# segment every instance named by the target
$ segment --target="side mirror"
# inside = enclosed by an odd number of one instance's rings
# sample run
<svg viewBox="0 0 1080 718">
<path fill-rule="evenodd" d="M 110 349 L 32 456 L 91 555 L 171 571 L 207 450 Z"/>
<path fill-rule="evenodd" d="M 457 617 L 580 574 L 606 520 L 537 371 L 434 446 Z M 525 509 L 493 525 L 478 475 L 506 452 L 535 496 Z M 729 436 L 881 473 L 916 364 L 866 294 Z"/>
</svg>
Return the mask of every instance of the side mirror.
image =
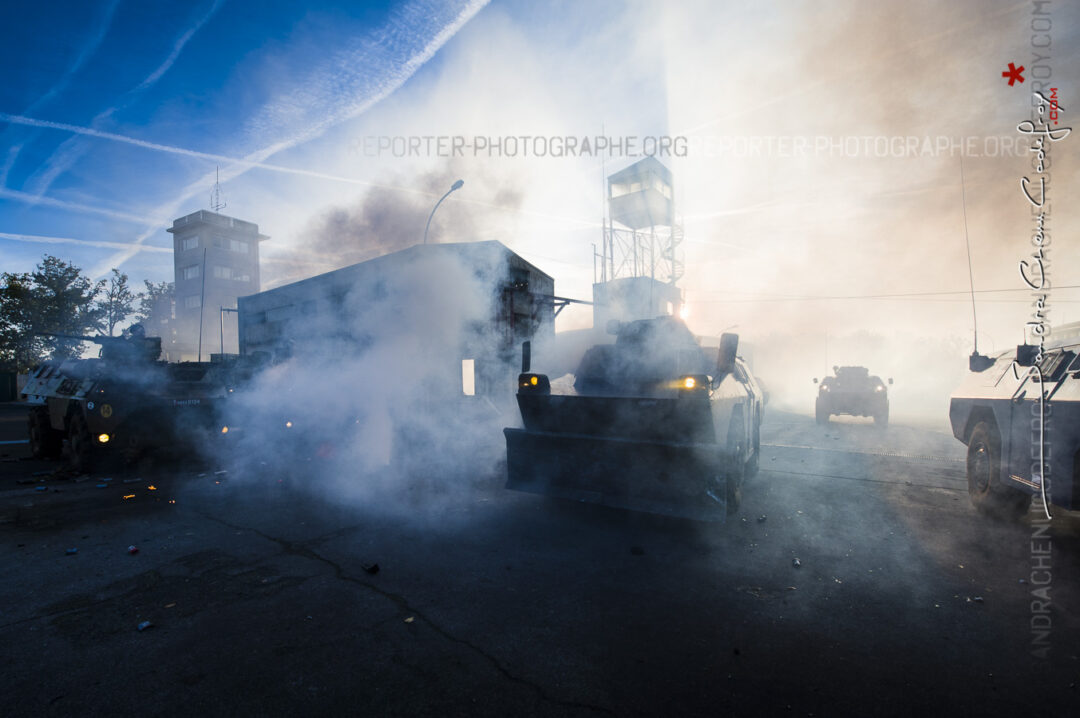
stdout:
<svg viewBox="0 0 1080 718">
<path fill-rule="evenodd" d="M 737 352 L 739 338 L 738 334 L 732 333 L 725 333 L 721 335 L 717 363 L 717 375 L 721 376 L 734 370 Z"/>
<path fill-rule="evenodd" d="M 816 384 L 818 383 L 818 379 L 816 378 L 817 377 L 813 378 L 813 383 Z"/>
<path fill-rule="evenodd" d="M 888 378 L 888 384 L 891 385 L 893 384 L 893 380 L 890 376 L 890 378 Z"/>
<path fill-rule="evenodd" d="M 1036 357 L 1039 352 L 1039 347 L 1036 345 L 1027 344 L 1017 345 L 1016 356 L 1016 362 L 1019 366 L 1026 367 L 1034 366 Z"/>
<path fill-rule="evenodd" d="M 606 333 L 610 335 L 617 335 L 621 330 L 622 326 L 622 322 L 616 319 L 612 319 L 607 322 L 606 327 Z"/>
<path fill-rule="evenodd" d="M 524 374 L 529 373 L 531 368 L 531 341 L 528 340 L 523 342 L 522 347 L 522 366 L 521 373 Z"/>
</svg>

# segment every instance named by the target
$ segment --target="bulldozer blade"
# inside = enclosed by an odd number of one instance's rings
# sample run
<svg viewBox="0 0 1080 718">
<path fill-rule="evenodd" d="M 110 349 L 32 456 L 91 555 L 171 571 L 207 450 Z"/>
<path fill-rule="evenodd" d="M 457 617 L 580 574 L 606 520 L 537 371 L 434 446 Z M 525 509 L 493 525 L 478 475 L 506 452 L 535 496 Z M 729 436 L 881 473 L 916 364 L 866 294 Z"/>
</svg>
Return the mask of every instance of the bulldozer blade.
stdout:
<svg viewBox="0 0 1080 718">
<path fill-rule="evenodd" d="M 506 428 L 504 432 L 507 444 L 508 489 L 699 521 L 724 522 L 727 512 L 725 481 L 722 471 L 723 457 L 714 444 L 656 442 L 577 434 L 541 432 Z"/>
</svg>

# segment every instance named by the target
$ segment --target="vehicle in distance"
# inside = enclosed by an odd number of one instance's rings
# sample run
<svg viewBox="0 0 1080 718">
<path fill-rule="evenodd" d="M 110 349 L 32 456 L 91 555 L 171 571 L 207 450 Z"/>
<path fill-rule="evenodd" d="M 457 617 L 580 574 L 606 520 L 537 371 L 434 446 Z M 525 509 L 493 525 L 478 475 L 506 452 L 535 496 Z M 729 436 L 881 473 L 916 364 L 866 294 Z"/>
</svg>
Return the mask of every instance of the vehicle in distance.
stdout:
<svg viewBox="0 0 1080 718">
<path fill-rule="evenodd" d="M 833 376 L 828 376 L 821 380 L 815 406 L 815 416 L 818 424 L 828 424 L 831 415 L 872 416 L 876 424 L 883 427 L 887 426 L 889 417 L 889 403 L 887 387 L 880 377 L 870 375 L 867 367 L 855 366 L 835 366 Z M 818 378 L 813 378 L 814 384 L 818 383 Z M 893 380 L 889 377 L 888 384 L 892 384 Z"/>
</svg>

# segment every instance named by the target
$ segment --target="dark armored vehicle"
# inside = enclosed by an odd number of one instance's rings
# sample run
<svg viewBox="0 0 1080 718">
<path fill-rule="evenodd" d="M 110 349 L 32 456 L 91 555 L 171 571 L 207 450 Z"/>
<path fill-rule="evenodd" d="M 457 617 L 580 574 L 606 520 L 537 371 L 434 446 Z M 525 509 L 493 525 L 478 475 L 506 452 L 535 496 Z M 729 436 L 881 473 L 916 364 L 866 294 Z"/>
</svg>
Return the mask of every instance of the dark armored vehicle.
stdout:
<svg viewBox="0 0 1080 718">
<path fill-rule="evenodd" d="M 889 414 L 888 392 L 885 383 L 877 376 L 871 376 L 866 367 L 852 366 L 834 367 L 834 376 L 822 379 L 815 405 L 815 415 L 818 424 L 827 424 L 832 414 L 842 414 L 873 417 L 876 424 L 883 427 L 887 426 Z M 893 379 L 889 378 L 887 383 L 892 385 Z M 818 383 L 818 379 L 814 378 L 814 383 Z"/>
<path fill-rule="evenodd" d="M 740 504 L 742 480 L 758 471 L 762 393 L 745 364 L 736 355 L 738 335 L 724 334 L 717 358 L 710 359 L 685 324 L 673 316 L 621 324 L 615 343 L 595 346 L 583 356 L 572 387 L 558 394 L 545 374 L 530 373 L 527 348 L 516 394 L 524 427 L 504 429 L 507 444 L 508 488 L 700 520 L 721 521 Z"/>
<path fill-rule="evenodd" d="M 216 410 L 229 391 L 225 366 L 208 363 L 168 363 L 160 360 L 161 338 L 143 336 L 140 327 L 122 337 L 55 336 L 100 344 L 100 358 L 45 361 L 31 372 L 21 394 L 33 405 L 28 417 L 30 449 L 37 458 L 60 457 L 66 439 L 71 466 L 78 471 L 89 471 L 97 458 L 107 454 L 119 454 L 129 462 L 146 452 L 191 448 L 222 432 Z"/>
<path fill-rule="evenodd" d="M 1038 345 L 1022 345 L 993 359 L 974 354 L 969 374 L 950 399 L 950 420 L 954 436 L 967 445 L 967 477 L 970 500 L 981 512 L 1008 517 L 1018 517 L 1028 509 L 1033 495 L 1069 510 L 1080 510 L 1080 324 L 1055 329 L 1054 335 L 1068 337 L 1044 349 L 1040 358 Z M 1047 401 L 1039 402 L 1040 392 Z"/>
</svg>

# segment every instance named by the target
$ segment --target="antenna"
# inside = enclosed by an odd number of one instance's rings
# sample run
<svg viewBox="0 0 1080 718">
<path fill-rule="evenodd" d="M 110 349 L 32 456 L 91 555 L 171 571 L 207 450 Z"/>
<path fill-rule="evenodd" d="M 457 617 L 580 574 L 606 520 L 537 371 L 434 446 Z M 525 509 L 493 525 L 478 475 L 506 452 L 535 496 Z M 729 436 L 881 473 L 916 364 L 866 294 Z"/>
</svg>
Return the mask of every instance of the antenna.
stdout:
<svg viewBox="0 0 1080 718">
<path fill-rule="evenodd" d="M 962 196 L 965 236 L 969 274 L 969 284 L 972 302 L 973 322 L 974 344 L 974 353 L 977 353 L 977 322 L 973 278 L 973 273 L 966 210 L 966 193 L 963 169 L 962 154 L 960 160 L 960 165 Z"/>
<path fill-rule="evenodd" d="M 985 370 L 994 364 L 994 359 L 978 354 L 977 343 L 977 322 L 971 253 L 966 210 L 966 191 L 963 171 L 962 154 L 960 160 L 960 165 L 963 212 L 969 274 L 969 284 L 972 303 L 973 325 L 974 344 L 972 353 L 969 359 L 969 370 L 979 372 Z"/>
<path fill-rule="evenodd" d="M 228 205 L 223 198 L 220 186 L 220 180 L 219 176 L 220 172 L 220 168 L 216 166 L 216 179 L 214 187 L 211 194 L 210 203 L 210 208 L 217 213 Z"/>
</svg>

